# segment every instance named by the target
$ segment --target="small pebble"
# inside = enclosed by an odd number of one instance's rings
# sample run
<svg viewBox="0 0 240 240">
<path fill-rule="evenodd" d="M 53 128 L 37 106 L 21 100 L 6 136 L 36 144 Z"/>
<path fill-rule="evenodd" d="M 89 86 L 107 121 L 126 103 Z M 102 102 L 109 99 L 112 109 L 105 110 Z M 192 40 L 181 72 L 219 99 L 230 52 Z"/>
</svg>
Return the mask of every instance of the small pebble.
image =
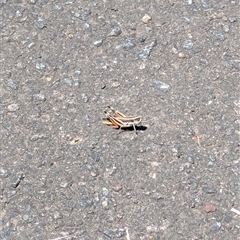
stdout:
<svg viewBox="0 0 240 240">
<path fill-rule="evenodd" d="M 184 53 L 180 52 L 179 54 L 178 52 L 178 57 L 181 58 L 185 58 L 186 57 Z"/>
<path fill-rule="evenodd" d="M 164 92 L 168 92 L 166 91 L 170 90 L 171 86 L 159 80 L 154 80 L 153 83 L 154 88 L 156 88 L 158 90 L 162 90 Z M 177 148 L 173 148 L 172 151 L 172 152 L 177 153 L 179 150 Z"/>
<path fill-rule="evenodd" d="M 73 16 L 80 19 L 84 21 L 85 19 L 81 14 L 76 12 L 72 12 Z"/>
<path fill-rule="evenodd" d="M 84 208 L 90 207 L 94 204 L 93 203 L 92 199 L 88 198 L 84 198 L 80 200 L 80 206 Z"/>
<path fill-rule="evenodd" d="M 95 172 L 91 171 L 90 173 L 92 177 L 97 177 L 98 176 L 98 172 Z"/>
<path fill-rule="evenodd" d="M 222 66 L 223 66 L 229 69 L 233 69 L 231 68 L 233 67 L 231 63 L 225 60 L 222 60 L 221 62 Z"/>
<path fill-rule="evenodd" d="M 189 49 L 189 50 L 192 49 L 193 46 L 193 42 L 190 40 L 186 40 L 186 42 L 185 40 L 182 46 L 184 47 L 182 48 Z"/>
<path fill-rule="evenodd" d="M 189 5 L 190 5 L 194 2 L 191 0 L 185 0 L 185 2 Z"/>
<path fill-rule="evenodd" d="M 125 59 L 126 58 L 126 54 L 124 53 L 120 53 L 119 56 L 120 59 Z"/>
<path fill-rule="evenodd" d="M 240 99 L 234 101 L 233 102 L 235 105 L 236 106 L 239 108 L 240 108 Z"/>
<path fill-rule="evenodd" d="M 211 168 L 213 167 L 213 163 L 214 162 L 210 161 L 206 164 L 206 167 Z"/>
<path fill-rule="evenodd" d="M 63 78 L 62 82 L 68 84 L 66 85 L 72 86 L 73 82 L 74 81 L 70 78 Z"/>
<path fill-rule="evenodd" d="M 118 184 L 113 187 L 111 188 L 116 192 L 118 192 L 122 190 L 122 185 L 120 184 Z"/>
<path fill-rule="evenodd" d="M 107 208 L 108 206 L 108 201 L 104 200 L 103 202 L 102 200 L 102 206 L 103 208 Z"/>
<path fill-rule="evenodd" d="M 201 65 L 206 66 L 210 65 L 209 64 L 209 62 L 205 59 L 200 59 L 200 61 Z"/>
<path fill-rule="evenodd" d="M 138 55 L 139 58 L 144 59 L 148 58 L 150 55 L 150 49 L 143 49 Z"/>
<path fill-rule="evenodd" d="M 36 141 L 40 138 L 39 137 L 38 135 L 34 135 L 30 137 L 30 141 Z"/>
<path fill-rule="evenodd" d="M 56 5 L 58 4 L 54 5 L 54 10 L 58 11 L 62 10 L 62 6 L 60 5 Z"/>
<path fill-rule="evenodd" d="M 44 95 L 40 93 L 36 94 L 33 94 L 33 96 L 34 100 L 41 101 L 45 101 L 46 99 Z"/>
<path fill-rule="evenodd" d="M 69 39 L 71 39 L 75 36 L 71 33 L 69 33 L 68 36 Z"/>
<path fill-rule="evenodd" d="M 94 45 L 94 46 L 98 47 L 102 45 L 103 41 L 101 38 L 100 40 L 98 40 L 93 43 Z"/>
<path fill-rule="evenodd" d="M 106 236 L 112 239 L 115 238 L 122 238 L 125 234 L 125 230 L 120 228 L 115 231 L 111 231 L 111 230 L 109 231 L 105 230 L 104 233 Z"/>
<path fill-rule="evenodd" d="M 36 5 L 37 0 L 29 0 L 29 3 L 34 5 L 35 3 Z"/>
<path fill-rule="evenodd" d="M 90 24 L 86 22 L 83 24 L 83 29 L 86 30 L 90 28 Z"/>
<path fill-rule="evenodd" d="M 57 211 L 55 211 L 53 216 L 55 220 L 62 219 L 63 217 L 61 213 Z"/>
<path fill-rule="evenodd" d="M 24 69 L 25 67 L 26 66 L 22 63 L 24 62 L 18 62 L 16 65 L 18 69 Z"/>
<path fill-rule="evenodd" d="M 65 188 L 69 186 L 67 185 L 69 185 L 67 181 L 62 181 L 60 184 L 61 189 L 62 188 Z"/>
<path fill-rule="evenodd" d="M 201 0 L 201 3 L 204 8 L 207 8 L 208 6 L 207 1 L 205 0 Z"/>
<path fill-rule="evenodd" d="M 111 86 L 114 88 L 116 88 L 120 86 L 121 85 L 117 82 L 114 82 L 114 84 L 113 82 Z"/>
<path fill-rule="evenodd" d="M 232 216 L 228 215 L 227 214 L 224 218 L 224 222 L 229 223 L 233 220 Z"/>
<path fill-rule="evenodd" d="M 109 34 L 109 36 L 111 36 L 115 37 L 120 35 L 122 31 L 121 32 L 121 28 L 117 25 L 115 25 Z"/>
<path fill-rule="evenodd" d="M 19 110 L 19 105 L 17 104 L 10 104 L 12 105 L 8 105 L 8 107 L 7 107 L 9 112 L 14 112 L 18 110 Z"/>
<path fill-rule="evenodd" d="M 1 168 L 0 169 L 0 178 L 7 178 L 9 175 L 9 173 L 7 169 Z"/>
<path fill-rule="evenodd" d="M 98 153 L 94 151 L 90 153 L 92 154 L 91 155 L 92 159 L 96 161 L 97 163 L 100 159 L 100 157 L 99 153 Z"/>
<path fill-rule="evenodd" d="M 141 43 L 145 42 L 146 38 L 147 37 L 140 37 L 139 40 Z"/>
<path fill-rule="evenodd" d="M 142 22 L 146 24 L 147 23 L 151 20 L 151 16 L 150 16 L 146 14 L 145 14 L 143 18 L 142 17 Z"/>
<path fill-rule="evenodd" d="M 172 48 L 172 52 L 175 54 L 178 54 L 179 53 L 178 49 L 176 45 L 175 44 Z"/>
<path fill-rule="evenodd" d="M 46 21 L 41 19 L 41 20 L 36 21 L 36 25 L 39 29 L 43 29 L 43 28 L 47 27 L 47 22 Z"/>
<path fill-rule="evenodd" d="M 17 18 L 19 18 L 23 16 L 22 12 L 21 12 L 18 10 L 17 10 L 15 15 L 16 15 Z"/>
<path fill-rule="evenodd" d="M 34 12 L 31 12 L 31 15 L 33 19 L 37 19 L 38 17 L 38 13 Z"/>
<path fill-rule="evenodd" d="M 77 70 L 73 73 L 75 73 L 75 76 L 77 76 L 81 75 L 81 70 L 77 69 L 79 70 Z"/>
<path fill-rule="evenodd" d="M 33 135 L 29 138 L 31 142 L 32 141 L 36 141 L 40 139 L 46 139 L 47 137 L 45 135 L 41 134 L 37 135 Z"/>
<path fill-rule="evenodd" d="M 76 0 L 64 0 L 63 3 L 65 5 L 69 5 L 73 4 Z"/>
<path fill-rule="evenodd" d="M 83 12 L 85 16 L 87 16 L 91 14 L 91 12 L 89 8 L 84 8 Z"/>
<path fill-rule="evenodd" d="M 45 71 L 46 70 L 46 66 L 43 62 L 39 62 L 37 63 L 36 64 L 36 69 Z"/>
<path fill-rule="evenodd" d="M 118 238 L 122 238 L 125 234 L 125 230 L 123 229 L 117 229 L 115 233 L 115 237 Z"/>
<path fill-rule="evenodd" d="M 79 79 L 73 79 L 73 84 L 75 87 L 79 87 L 81 83 Z"/>
<path fill-rule="evenodd" d="M 7 83 L 8 87 L 13 88 L 11 89 L 17 90 L 18 88 L 18 84 L 12 81 L 11 81 Z"/>
<path fill-rule="evenodd" d="M 29 215 L 25 215 L 27 214 L 23 215 L 23 220 L 26 221 L 29 219 Z"/>
<path fill-rule="evenodd" d="M 13 197 L 17 192 L 16 190 L 11 190 L 7 192 L 6 193 L 6 197 L 9 198 Z"/>
<path fill-rule="evenodd" d="M 35 46 L 36 44 L 34 42 L 30 42 L 27 46 L 29 49 Z"/>
<path fill-rule="evenodd" d="M 223 25 L 222 28 L 225 33 L 229 32 L 230 29 L 228 25 Z"/>
<path fill-rule="evenodd" d="M 216 160 L 217 159 L 213 156 L 209 156 L 210 161 L 215 162 Z"/>
<path fill-rule="evenodd" d="M 123 48 L 127 50 L 129 50 L 133 49 L 136 45 L 136 44 L 129 40 L 123 44 Z"/>
<path fill-rule="evenodd" d="M 203 187 L 202 189 L 204 193 L 209 194 L 217 193 L 216 192 L 216 190 L 210 187 Z"/>
<path fill-rule="evenodd" d="M 146 229 L 148 233 L 153 233 L 156 232 L 154 233 L 158 232 L 158 226 L 156 225 L 151 225 L 146 228 L 148 229 Z"/>
<path fill-rule="evenodd" d="M 99 202 L 100 201 L 99 197 L 97 193 L 95 193 L 95 197 L 94 198 L 95 202 Z"/>
<path fill-rule="evenodd" d="M 100 85 L 101 89 L 105 89 L 106 88 L 106 84 L 103 82 L 101 82 Z"/>
<path fill-rule="evenodd" d="M 157 40 L 154 40 L 149 44 L 150 45 L 146 47 L 149 48 L 151 51 L 153 48 L 153 47 L 157 46 Z"/>
<path fill-rule="evenodd" d="M 211 203 L 207 203 L 204 208 L 204 211 L 208 213 L 211 212 L 215 212 L 216 211 L 216 207 L 212 204 Z"/>
<path fill-rule="evenodd" d="M 211 233 L 215 233 L 219 231 L 221 227 L 221 223 L 220 222 L 216 222 L 212 224 L 206 231 L 207 234 Z"/>
<path fill-rule="evenodd" d="M 194 164 L 194 160 L 193 157 L 189 156 L 188 158 L 188 162 L 192 164 Z"/>
<path fill-rule="evenodd" d="M 237 21 L 237 18 L 235 17 L 229 17 L 229 21 L 232 23 Z"/>
<path fill-rule="evenodd" d="M 87 103 L 89 99 L 88 98 L 86 94 L 84 93 L 80 95 L 82 96 L 81 97 L 84 103 Z"/>
<path fill-rule="evenodd" d="M 225 38 L 224 34 L 220 32 L 214 31 L 212 31 L 212 33 L 215 37 L 217 40 L 223 41 Z"/>
<path fill-rule="evenodd" d="M 113 231 L 104 231 L 104 234 L 108 237 L 112 239 L 115 237 L 115 232 Z"/>
<path fill-rule="evenodd" d="M 103 196 L 107 197 L 109 192 L 107 188 L 103 187 L 102 190 L 102 192 Z"/>
</svg>

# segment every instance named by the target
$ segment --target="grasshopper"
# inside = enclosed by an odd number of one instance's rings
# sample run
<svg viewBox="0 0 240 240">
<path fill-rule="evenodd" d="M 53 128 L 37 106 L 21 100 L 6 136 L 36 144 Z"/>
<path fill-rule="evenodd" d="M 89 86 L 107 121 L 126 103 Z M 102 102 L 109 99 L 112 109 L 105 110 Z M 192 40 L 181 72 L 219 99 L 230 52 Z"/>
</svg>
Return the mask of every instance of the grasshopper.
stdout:
<svg viewBox="0 0 240 240">
<path fill-rule="evenodd" d="M 105 118 L 102 118 L 103 123 L 107 125 L 112 126 L 115 128 L 119 128 L 120 131 L 122 128 L 126 128 L 133 127 L 135 132 L 136 133 L 137 133 L 136 128 L 137 125 L 141 123 L 142 119 L 142 117 L 140 116 L 135 117 L 131 116 L 127 116 L 116 110 L 110 106 L 108 106 L 108 110 L 107 108 L 104 112 L 106 116 Z"/>
</svg>

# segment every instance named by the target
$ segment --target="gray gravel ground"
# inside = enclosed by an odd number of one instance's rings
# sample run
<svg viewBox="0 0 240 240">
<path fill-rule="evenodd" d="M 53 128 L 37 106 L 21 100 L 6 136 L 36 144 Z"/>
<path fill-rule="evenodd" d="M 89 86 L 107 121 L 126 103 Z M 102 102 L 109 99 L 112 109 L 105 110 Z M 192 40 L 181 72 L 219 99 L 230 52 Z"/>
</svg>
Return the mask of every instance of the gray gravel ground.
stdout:
<svg viewBox="0 0 240 240">
<path fill-rule="evenodd" d="M 239 17 L 239 0 L 164 0 L 160 1 L 140 0 L 125 1 L 109 0 L 65 0 L 59 1 L 37 0 L 1 0 L 1 155 L 0 170 L 1 192 L 1 215 L 0 238 L 6 240 L 46 239 L 53 240 L 67 239 L 102 240 L 109 239 L 140 240 L 189 240 L 206 239 L 227 240 L 240 239 L 240 211 L 239 115 L 240 107 L 239 88 L 240 50 Z M 117 134 L 117 130 L 102 124 L 103 111 L 108 104 L 128 115 L 143 115 L 143 121 L 137 136 L 131 129 Z"/>
</svg>

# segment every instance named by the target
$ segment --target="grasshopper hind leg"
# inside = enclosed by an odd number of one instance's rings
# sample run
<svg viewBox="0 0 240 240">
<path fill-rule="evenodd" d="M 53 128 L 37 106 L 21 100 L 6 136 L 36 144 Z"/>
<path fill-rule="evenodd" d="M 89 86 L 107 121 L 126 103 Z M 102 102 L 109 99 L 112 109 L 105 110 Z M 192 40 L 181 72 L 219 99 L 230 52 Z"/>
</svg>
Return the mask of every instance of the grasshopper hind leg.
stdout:
<svg viewBox="0 0 240 240">
<path fill-rule="evenodd" d="M 136 125 L 134 124 L 133 123 L 133 127 L 136 134 L 138 134 L 136 129 Z"/>
<path fill-rule="evenodd" d="M 121 132 L 122 128 L 120 126 L 119 129 L 117 132 L 117 134 L 119 134 L 123 132 L 122 130 Z"/>
</svg>

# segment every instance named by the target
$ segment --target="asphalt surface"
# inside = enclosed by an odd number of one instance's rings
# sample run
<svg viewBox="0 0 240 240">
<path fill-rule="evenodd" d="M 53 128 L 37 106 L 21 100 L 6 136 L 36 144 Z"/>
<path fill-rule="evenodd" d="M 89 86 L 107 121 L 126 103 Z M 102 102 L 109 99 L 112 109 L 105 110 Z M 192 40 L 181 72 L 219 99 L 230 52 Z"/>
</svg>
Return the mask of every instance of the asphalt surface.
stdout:
<svg viewBox="0 0 240 240">
<path fill-rule="evenodd" d="M 240 239 L 240 211 L 239 114 L 240 109 L 239 88 L 239 44 L 239 1 L 215 0 L 112 1 L 66 0 L 61 1 L 35 0 L 19 0 L 13 1 L 1 0 L 1 7 L 1 155 L 0 170 L 1 192 L 1 216 L 0 239 L 9 240 L 44 239 L 54 240 L 66 239 L 103 240 L 107 239 L 142 240 L 189 240 L 206 239 L 227 240 Z M 110 126 L 103 125 L 101 119 L 108 104 L 126 115 L 142 116 L 142 123 L 137 129 L 138 135 L 131 129 L 120 132 Z"/>
</svg>

